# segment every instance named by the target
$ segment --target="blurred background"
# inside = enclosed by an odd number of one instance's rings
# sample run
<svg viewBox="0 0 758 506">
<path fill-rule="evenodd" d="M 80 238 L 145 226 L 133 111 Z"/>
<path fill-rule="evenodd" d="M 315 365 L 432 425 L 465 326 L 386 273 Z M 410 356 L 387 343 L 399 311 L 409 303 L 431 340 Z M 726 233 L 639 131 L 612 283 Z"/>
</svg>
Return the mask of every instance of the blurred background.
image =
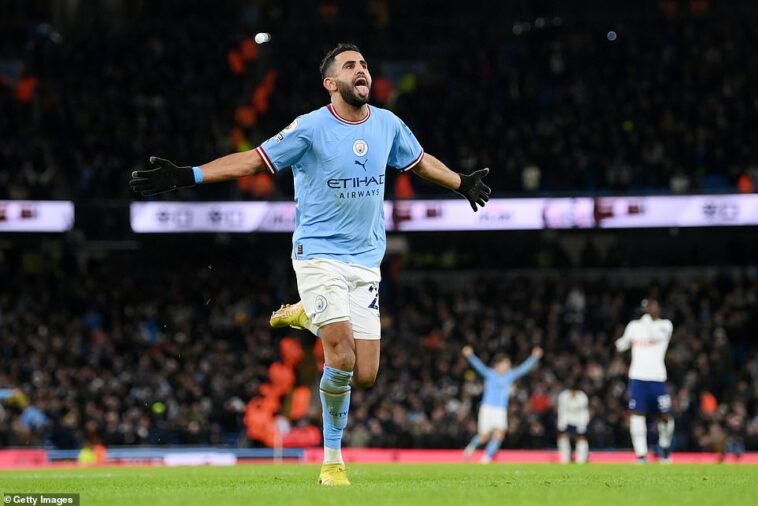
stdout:
<svg viewBox="0 0 758 506">
<path fill-rule="evenodd" d="M 133 228 L 135 194 L 128 188 L 129 173 L 154 154 L 193 166 L 228 153 L 253 148 L 302 114 L 327 103 L 317 67 L 324 53 L 342 40 L 359 44 L 374 76 L 372 104 L 391 109 L 408 124 L 426 150 L 462 173 L 487 166 L 495 198 L 583 199 L 696 195 L 751 203 L 758 179 L 758 60 L 758 6 L 749 1 L 669 0 L 637 2 L 533 1 L 453 3 L 441 10 L 435 2 L 367 1 L 155 1 L 3 0 L 0 11 L 0 446 L 76 449 L 89 445 L 202 445 L 261 448 L 284 436 L 284 446 L 318 446 L 320 415 L 316 387 L 324 357 L 313 335 L 269 329 L 270 311 L 298 298 L 289 258 L 290 234 L 273 232 L 137 233 Z M 613 343 L 648 294 L 658 296 L 675 329 L 667 360 L 676 423 L 675 450 L 758 449 L 758 239 L 754 221 L 607 229 L 572 217 L 563 226 L 532 229 L 391 232 L 381 288 L 383 357 L 376 387 L 354 392 L 346 444 L 353 447 L 462 448 L 474 432 L 481 384 L 459 352 L 470 343 L 485 362 L 500 351 L 521 362 L 535 344 L 547 351 L 538 369 L 518 382 L 512 398 L 505 448 L 554 447 L 557 394 L 568 384 L 577 385 L 591 397 L 590 448 L 629 448 L 625 392 L 628 355 L 616 354 Z M 168 193 L 150 201 L 170 215 L 172 202 L 289 202 L 293 195 L 292 176 L 287 172 Z M 34 219 L 48 200 L 73 202 L 72 217 L 59 232 L 3 231 L 2 221 Z M 396 202 L 460 198 L 411 175 L 388 171 L 386 199 Z M 702 209 L 709 216 L 744 210 L 731 201 Z"/>
</svg>

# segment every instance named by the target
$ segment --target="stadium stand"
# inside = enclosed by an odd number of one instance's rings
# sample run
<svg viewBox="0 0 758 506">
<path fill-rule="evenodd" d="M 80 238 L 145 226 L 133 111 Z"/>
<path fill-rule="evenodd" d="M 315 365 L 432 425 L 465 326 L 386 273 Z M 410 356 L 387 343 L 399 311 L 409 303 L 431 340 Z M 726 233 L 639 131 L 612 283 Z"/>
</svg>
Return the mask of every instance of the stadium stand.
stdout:
<svg viewBox="0 0 758 506">
<path fill-rule="evenodd" d="M 698 2 L 701 8 L 670 15 L 661 1 L 660 10 L 628 17 L 618 28 L 606 17 L 519 19 L 512 9 L 471 4 L 460 17 L 385 0 L 352 6 L 325 1 L 303 8 L 297 2 L 278 8 L 229 3 L 198 20 L 186 3 L 164 2 L 134 6 L 128 17 L 110 16 L 105 6 L 77 13 L 60 34 L 52 25 L 20 15 L 3 20 L 0 100 L 3 168 L 0 172 L 0 198 L 129 198 L 123 168 L 143 166 L 148 154 L 161 153 L 171 159 L 198 163 L 238 149 L 249 149 L 279 131 L 297 115 L 326 104 L 317 69 L 320 58 L 340 34 L 361 43 L 375 78 L 374 103 L 394 110 L 413 129 L 426 149 L 461 171 L 490 165 L 493 189 L 500 194 L 525 194 L 635 191 L 639 192 L 754 191 L 758 176 L 751 147 L 757 144 L 751 83 L 758 77 L 758 65 L 749 57 L 757 39 L 750 11 Z M 272 186 L 268 178 L 183 192 L 170 198 L 284 198 L 292 195 L 291 179 L 284 175 Z M 439 191 L 418 181 L 403 180 L 388 187 L 402 196 Z M 256 46 L 247 35 L 257 30 L 272 31 L 276 44 Z M 480 43 L 472 48 L 466 34 L 476 31 Z M 162 26 L 163 15 L 172 15 L 171 30 Z M 113 29 L 89 30 L 88 26 L 110 23 Z M 422 35 L 413 28 L 421 23 L 428 28 Z"/>
<path fill-rule="evenodd" d="M 355 447 L 461 448 L 473 431 L 481 384 L 459 353 L 463 344 L 474 344 L 484 360 L 503 350 L 520 361 L 536 343 L 547 350 L 540 367 L 517 385 L 511 404 L 511 422 L 505 448 L 545 448 L 554 442 L 554 400 L 566 381 L 576 381 L 590 396 L 593 414 L 589 435 L 593 449 L 629 446 L 624 419 L 626 358 L 616 353 L 612 343 L 650 288 L 659 295 L 676 326 L 667 364 L 677 420 L 676 450 L 716 450 L 728 442 L 758 449 L 758 419 L 755 414 L 758 359 L 752 333 L 758 323 L 758 274 L 749 268 L 679 270 L 651 269 L 579 269 L 567 278 L 561 270 L 485 271 L 417 271 L 388 266 L 382 289 L 384 335 L 382 367 L 377 384 L 369 391 L 356 390 L 348 443 Z M 59 448 L 78 448 L 92 431 L 108 445 L 148 444 L 153 445 L 186 444 L 249 445 L 244 422 L 245 406 L 269 380 L 271 363 L 283 361 L 278 339 L 289 333 L 273 333 L 266 327 L 271 308 L 295 296 L 287 260 L 261 260 L 241 266 L 165 260 L 148 274 L 137 267 L 152 256 L 146 253 L 126 265 L 106 259 L 78 266 L 73 258 L 56 259 L 38 252 L 4 252 L 2 274 L 7 287 L 0 296 L 0 340 L 4 365 L 0 385 L 20 392 L 4 404 L 0 445 L 43 445 Z M 306 357 L 295 370 L 297 383 L 314 389 L 317 370 L 313 335 L 296 333 Z M 312 406 L 294 426 L 317 425 L 318 410 Z"/>
</svg>

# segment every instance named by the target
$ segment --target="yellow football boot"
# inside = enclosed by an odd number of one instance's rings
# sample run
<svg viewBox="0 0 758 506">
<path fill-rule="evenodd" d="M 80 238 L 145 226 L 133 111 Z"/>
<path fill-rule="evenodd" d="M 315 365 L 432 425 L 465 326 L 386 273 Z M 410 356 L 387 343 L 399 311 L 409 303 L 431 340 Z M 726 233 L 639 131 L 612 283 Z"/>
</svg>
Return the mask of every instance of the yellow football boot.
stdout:
<svg viewBox="0 0 758 506">
<path fill-rule="evenodd" d="M 290 305 L 290 304 L 283 305 L 277 310 L 272 313 L 270 320 L 270 326 L 274 328 L 289 327 L 297 329 L 309 329 L 311 326 L 310 321 L 301 302 Z"/>
<path fill-rule="evenodd" d="M 347 477 L 346 468 L 344 464 L 323 464 L 319 476 L 319 484 L 325 486 L 349 486 L 350 483 Z"/>
</svg>

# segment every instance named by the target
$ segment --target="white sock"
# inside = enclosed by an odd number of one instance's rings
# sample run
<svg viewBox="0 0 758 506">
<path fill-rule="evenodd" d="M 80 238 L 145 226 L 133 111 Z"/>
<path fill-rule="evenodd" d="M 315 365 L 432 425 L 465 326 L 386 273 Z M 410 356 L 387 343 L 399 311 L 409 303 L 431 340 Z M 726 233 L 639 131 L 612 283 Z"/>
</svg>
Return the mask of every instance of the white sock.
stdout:
<svg viewBox="0 0 758 506">
<path fill-rule="evenodd" d="M 323 464 L 344 464 L 342 456 L 341 449 L 335 449 L 327 447 L 324 447 L 324 457 Z"/>
<path fill-rule="evenodd" d="M 571 460 L 571 444 L 569 438 L 563 437 L 559 437 L 557 442 L 560 458 L 561 463 L 569 463 Z"/>
<path fill-rule="evenodd" d="M 633 414 L 630 417 L 630 433 L 634 450 L 637 457 L 646 457 L 648 452 L 647 443 L 647 428 L 645 416 Z"/>
<path fill-rule="evenodd" d="M 672 441 L 674 430 L 674 426 L 675 428 L 673 417 L 669 417 L 668 421 L 664 422 L 663 421 L 659 421 L 657 426 L 659 435 L 659 445 L 662 449 L 666 449 L 670 448 Z"/>
<path fill-rule="evenodd" d="M 576 444 L 576 462 L 580 464 L 586 463 L 588 458 L 588 441 L 585 439 L 579 439 Z"/>
</svg>

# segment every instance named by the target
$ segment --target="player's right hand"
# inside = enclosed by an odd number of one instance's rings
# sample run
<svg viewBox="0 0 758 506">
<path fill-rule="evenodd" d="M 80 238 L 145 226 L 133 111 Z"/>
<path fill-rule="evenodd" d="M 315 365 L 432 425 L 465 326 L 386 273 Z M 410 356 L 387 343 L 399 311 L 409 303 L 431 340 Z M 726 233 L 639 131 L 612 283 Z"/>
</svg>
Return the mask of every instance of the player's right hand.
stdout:
<svg viewBox="0 0 758 506">
<path fill-rule="evenodd" d="M 539 359 L 543 356 L 543 349 L 540 347 L 534 347 L 532 351 L 532 355 Z"/>
<path fill-rule="evenodd" d="M 473 348 L 469 345 L 467 345 L 462 348 L 462 354 L 466 357 L 473 355 Z"/>
<path fill-rule="evenodd" d="M 478 207 L 484 207 L 490 196 L 491 190 L 483 181 L 483 178 L 487 176 L 489 172 L 489 168 L 484 168 L 467 175 L 465 174 L 459 174 L 461 181 L 459 188 L 455 190 L 469 201 L 472 208 L 475 212 L 478 211 Z"/>
<path fill-rule="evenodd" d="M 192 168 L 187 166 L 183 167 L 179 167 L 170 161 L 152 156 L 148 160 L 155 168 L 148 170 L 139 170 L 132 172 L 131 179 L 129 183 L 132 188 L 135 192 L 139 192 L 144 196 L 150 196 L 174 190 L 174 189 L 193 186 L 195 182 L 194 174 Z"/>
</svg>

